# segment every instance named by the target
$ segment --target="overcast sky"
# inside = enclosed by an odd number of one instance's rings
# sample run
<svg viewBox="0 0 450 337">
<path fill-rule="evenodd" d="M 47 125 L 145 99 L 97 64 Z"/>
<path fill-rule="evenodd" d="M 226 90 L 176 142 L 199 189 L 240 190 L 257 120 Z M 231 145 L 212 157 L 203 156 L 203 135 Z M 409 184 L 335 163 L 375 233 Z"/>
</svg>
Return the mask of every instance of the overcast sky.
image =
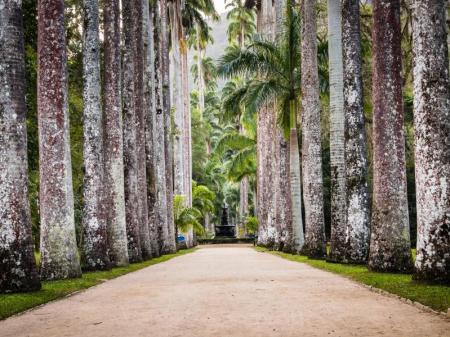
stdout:
<svg viewBox="0 0 450 337">
<path fill-rule="evenodd" d="M 225 0 L 214 0 L 215 7 L 217 12 L 220 14 L 224 12 L 225 10 Z"/>
</svg>

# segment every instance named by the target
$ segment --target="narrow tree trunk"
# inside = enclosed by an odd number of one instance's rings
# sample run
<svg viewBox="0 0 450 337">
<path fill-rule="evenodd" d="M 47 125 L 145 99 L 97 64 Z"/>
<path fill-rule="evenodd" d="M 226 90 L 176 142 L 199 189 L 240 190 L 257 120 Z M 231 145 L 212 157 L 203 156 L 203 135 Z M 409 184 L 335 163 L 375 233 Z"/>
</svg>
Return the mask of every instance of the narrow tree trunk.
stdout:
<svg viewBox="0 0 450 337">
<path fill-rule="evenodd" d="M 109 256 L 113 266 L 126 266 L 129 262 L 127 242 L 125 208 L 124 187 L 123 142 L 121 99 L 121 75 L 120 52 L 120 17 L 119 0 L 104 0 L 104 105 L 104 151 L 105 207 L 108 224 L 108 234 Z"/>
<path fill-rule="evenodd" d="M 135 2 L 124 2 L 122 7 L 124 43 L 123 62 L 123 105 L 124 127 L 124 160 L 125 194 L 126 218 L 128 245 L 128 251 L 130 262 L 138 262 L 142 260 L 142 254 L 140 238 L 140 223 L 139 200 L 138 177 L 138 166 L 137 125 L 137 114 L 135 102 L 135 77 L 137 77 L 137 68 L 135 63 L 136 41 L 134 26 Z"/>
<path fill-rule="evenodd" d="M 290 121 L 289 150 L 289 177 L 290 195 L 292 211 L 292 245 L 291 252 L 300 253 L 304 247 L 305 239 L 303 228 L 302 209 L 302 204 L 301 171 L 299 149 L 298 143 L 297 120 L 297 112 L 296 101 L 291 101 Z"/>
<path fill-rule="evenodd" d="M 305 0 L 303 3 L 302 14 L 302 40 L 301 44 L 302 66 L 302 74 L 301 79 L 303 91 L 302 101 L 303 105 L 302 137 L 303 175 L 304 197 L 306 230 L 305 245 L 304 249 L 308 256 L 313 257 L 324 257 L 326 253 L 324 223 L 323 200 L 323 183 L 322 172 L 320 114 L 319 85 L 317 62 L 317 37 L 316 14 L 316 0 Z"/>
<path fill-rule="evenodd" d="M 415 265 L 415 278 L 446 283 L 450 284 L 450 232 L 449 228 L 450 216 L 450 99 L 449 66 L 446 23 L 446 1 L 415 0 L 412 4 L 413 12 L 414 89 L 415 155 L 417 211 L 417 255 Z"/>
<path fill-rule="evenodd" d="M 406 272 L 410 270 L 412 266 L 410 244 L 409 223 L 406 184 L 404 124 L 403 115 L 401 66 L 400 1 L 374 0 L 373 54 L 373 150 L 374 154 L 373 163 L 373 179 L 374 183 L 373 200 L 372 226 L 369 260 L 369 268 L 373 270 L 385 271 Z"/>
<path fill-rule="evenodd" d="M 148 1 L 144 1 L 143 11 L 144 29 L 143 33 L 145 50 L 144 57 L 145 70 L 144 75 L 144 94 L 145 128 L 146 164 L 147 192 L 148 214 L 148 221 L 149 233 L 152 251 L 152 256 L 156 257 L 160 255 L 159 249 L 157 215 L 161 210 L 158 209 L 156 178 L 155 151 L 154 144 L 156 107 L 155 96 L 155 73 L 154 69 L 155 65 L 155 51 L 153 21 L 153 6 L 150 8 Z"/>
<path fill-rule="evenodd" d="M 136 48 L 134 56 L 135 72 L 135 95 L 134 99 L 135 103 L 136 120 L 137 160 L 137 171 L 138 187 L 138 212 L 140 232 L 140 238 L 142 254 L 143 259 L 147 259 L 152 257 L 152 250 L 150 238 L 148 218 L 147 187 L 146 164 L 145 130 L 146 114 L 146 110 L 144 106 L 144 73 L 145 69 L 144 62 L 144 35 L 143 17 L 144 3 L 149 0 L 138 0 L 135 5 L 133 18 L 134 23 Z"/>
<path fill-rule="evenodd" d="M 332 261 L 341 262 L 345 261 L 346 221 L 346 190 L 344 138 L 345 126 L 343 82 L 342 34 L 341 27 L 342 18 L 341 11 L 341 0 L 328 0 L 328 43 L 329 65 L 330 93 L 330 156 L 331 188 L 331 247 L 330 258 Z"/>
<path fill-rule="evenodd" d="M 84 206 L 82 224 L 83 231 L 82 256 L 83 268 L 89 270 L 107 269 L 111 266 L 108 254 L 106 209 L 104 209 L 103 184 L 103 126 L 101 100 L 100 57 L 99 32 L 99 15 L 98 0 L 83 0 L 84 14 L 83 41 L 83 69 L 84 89 L 83 93 L 84 105 L 84 140 L 83 147 L 85 175 L 84 173 L 83 196 Z"/>
<path fill-rule="evenodd" d="M 368 255 L 370 236 L 370 215 L 369 194 L 367 182 L 367 151 L 363 103 L 363 90 L 361 65 L 360 18 L 359 1 L 345 0 L 342 2 L 343 18 L 342 32 L 344 63 L 344 107 L 346 123 L 345 142 L 346 164 L 346 216 L 347 226 L 346 249 L 346 260 L 352 263 L 365 263 Z"/>
<path fill-rule="evenodd" d="M 166 169 L 167 199 L 168 240 L 165 244 L 164 253 L 172 253 L 176 252 L 175 229 L 173 209 L 173 146 L 171 122 L 170 88 L 170 82 L 169 78 L 170 74 L 169 69 L 169 42 L 167 0 L 160 0 L 161 36 L 161 62 L 162 84 L 163 113 L 164 119 L 164 128 L 165 132 L 164 136 Z"/>
<path fill-rule="evenodd" d="M 68 99 L 67 60 L 65 40 L 64 15 L 64 0 L 40 0 L 38 6 L 39 23 L 38 28 L 38 108 L 39 130 L 40 183 L 41 248 L 41 278 L 46 279 L 60 279 L 81 276 L 80 264 L 77 249 L 74 218 L 74 206 L 70 149 Z"/>
<path fill-rule="evenodd" d="M 21 2 L 9 0 L 0 0 L 0 73 L 0 173 L 0 227 L 0 292 L 32 291 L 40 289 L 40 283 L 34 256 L 28 191 L 27 137 L 26 130 L 25 77 L 24 50 Z"/>
</svg>

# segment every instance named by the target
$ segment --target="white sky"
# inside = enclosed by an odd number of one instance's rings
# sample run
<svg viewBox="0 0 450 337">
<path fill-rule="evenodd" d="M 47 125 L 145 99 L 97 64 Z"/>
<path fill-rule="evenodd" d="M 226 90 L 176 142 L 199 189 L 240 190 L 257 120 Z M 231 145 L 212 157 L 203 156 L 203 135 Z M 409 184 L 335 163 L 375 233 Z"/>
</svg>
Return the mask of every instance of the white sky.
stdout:
<svg viewBox="0 0 450 337">
<path fill-rule="evenodd" d="M 224 12 L 225 12 L 225 0 L 214 0 L 214 4 L 217 12 L 220 14 Z"/>
</svg>

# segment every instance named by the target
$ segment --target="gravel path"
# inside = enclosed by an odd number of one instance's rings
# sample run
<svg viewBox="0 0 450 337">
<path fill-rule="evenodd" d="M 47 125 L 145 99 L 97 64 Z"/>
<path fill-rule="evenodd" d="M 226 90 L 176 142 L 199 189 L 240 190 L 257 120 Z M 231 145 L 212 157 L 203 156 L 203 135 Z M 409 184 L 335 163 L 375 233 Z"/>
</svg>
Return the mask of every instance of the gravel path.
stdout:
<svg viewBox="0 0 450 337">
<path fill-rule="evenodd" d="M 207 336 L 222 337 L 311 336 L 404 336 L 413 337 L 450 336 L 450 321 L 392 298 L 374 293 L 351 281 L 333 274 L 318 270 L 306 265 L 285 260 L 267 253 L 259 253 L 246 246 L 220 247 L 202 247 L 195 252 L 138 271 L 107 282 L 65 299 L 57 301 L 15 317 L 0 322 L 0 337 L 35 336 L 109 336 L 133 337 L 138 336 L 202 337 Z"/>
</svg>

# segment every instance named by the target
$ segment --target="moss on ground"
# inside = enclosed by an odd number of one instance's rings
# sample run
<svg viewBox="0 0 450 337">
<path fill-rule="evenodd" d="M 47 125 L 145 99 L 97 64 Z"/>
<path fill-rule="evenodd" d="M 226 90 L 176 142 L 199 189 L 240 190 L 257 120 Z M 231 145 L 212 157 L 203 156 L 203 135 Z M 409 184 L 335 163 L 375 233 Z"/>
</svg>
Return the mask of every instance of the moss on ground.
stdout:
<svg viewBox="0 0 450 337">
<path fill-rule="evenodd" d="M 130 265 L 126 267 L 118 267 L 108 271 L 89 272 L 83 273 L 81 278 L 65 280 L 51 281 L 46 281 L 42 282 L 42 289 L 39 291 L 26 293 L 0 294 L 0 319 L 4 319 L 15 314 L 45 303 L 68 295 L 77 291 L 83 290 L 106 281 L 129 273 L 152 265 L 167 261 L 175 257 L 187 254 L 195 250 L 195 248 L 192 249 L 182 250 L 174 254 L 170 254 L 166 255 L 146 261 Z"/>
<path fill-rule="evenodd" d="M 331 263 L 321 260 L 310 259 L 306 256 L 289 254 L 275 251 L 269 251 L 267 248 L 257 247 L 255 249 L 260 252 L 269 252 L 274 255 L 276 255 L 291 261 L 305 263 L 313 267 L 338 274 L 364 284 L 387 291 L 388 292 L 403 297 L 430 307 L 435 310 L 446 312 L 450 306 L 450 286 L 423 283 L 412 280 L 412 274 L 404 274 L 382 273 L 369 271 L 366 266 L 335 263 Z"/>
</svg>

